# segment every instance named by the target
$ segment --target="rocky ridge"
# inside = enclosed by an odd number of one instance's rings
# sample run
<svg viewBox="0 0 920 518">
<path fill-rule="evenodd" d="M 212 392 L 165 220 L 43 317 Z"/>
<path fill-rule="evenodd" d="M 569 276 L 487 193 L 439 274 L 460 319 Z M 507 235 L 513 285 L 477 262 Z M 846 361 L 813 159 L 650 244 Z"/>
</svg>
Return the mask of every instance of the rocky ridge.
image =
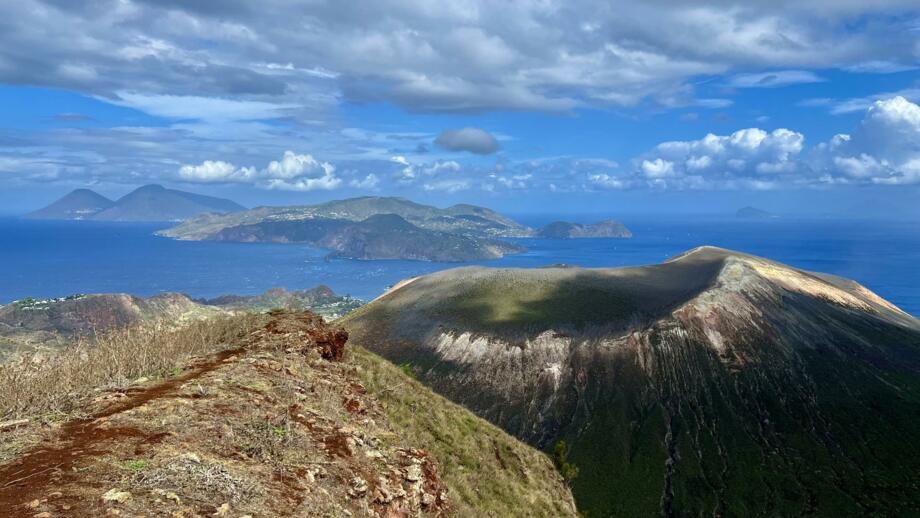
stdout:
<svg viewBox="0 0 920 518">
<path fill-rule="evenodd" d="M 338 318 L 361 305 L 363 301 L 346 296 L 338 296 L 327 286 L 320 286 L 312 289 L 289 291 L 278 287 L 259 295 L 247 296 L 227 295 L 210 299 L 192 299 L 180 293 L 164 293 L 145 298 L 127 294 L 79 294 L 51 299 L 23 299 L 0 306 L 0 360 L 14 353 L 39 349 L 48 350 L 64 347 L 82 339 L 92 339 L 93 334 L 110 329 L 154 322 L 167 322 L 174 326 L 221 315 L 251 311 L 262 312 L 274 309 L 310 310 L 328 319 Z"/>
<path fill-rule="evenodd" d="M 34 516 L 393 516 L 473 516 L 479 509 L 505 516 L 575 516 L 570 496 L 546 458 L 519 443 L 420 387 L 402 388 L 415 383 L 366 353 L 346 350 L 347 334 L 309 313 L 277 313 L 265 317 L 265 324 L 218 354 L 191 360 L 181 371 L 162 379 L 139 379 L 129 386 L 104 389 L 78 413 L 86 417 L 58 423 L 36 421 L 0 429 L 1 450 L 13 458 L 0 466 L 0 514 Z M 458 420 L 490 445 L 482 450 L 465 449 L 460 439 L 444 444 L 426 438 L 425 426 L 444 438 L 460 428 L 414 418 L 410 427 L 401 417 L 402 391 L 410 391 L 436 413 L 446 409 L 454 413 L 440 422 Z M 476 470 L 455 463 L 472 454 Z"/>
</svg>

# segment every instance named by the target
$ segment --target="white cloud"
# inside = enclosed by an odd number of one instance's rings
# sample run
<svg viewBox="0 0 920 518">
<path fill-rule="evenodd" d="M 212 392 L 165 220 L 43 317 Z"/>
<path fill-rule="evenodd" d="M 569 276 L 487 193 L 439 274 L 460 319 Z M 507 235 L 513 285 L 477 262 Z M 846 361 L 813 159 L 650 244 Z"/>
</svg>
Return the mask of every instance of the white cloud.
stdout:
<svg viewBox="0 0 920 518">
<path fill-rule="evenodd" d="M 838 156 L 832 157 L 834 165 L 838 171 L 851 178 L 870 178 L 878 176 L 887 170 L 887 165 L 884 161 L 880 162 L 875 158 L 869 155 L 863 153 L 858 156 L 842 157 Z"/>
<path fill-rule="evenodd" d="M 330 176 L 334 173 L 335 169 L 333 165 L 327 162 L 319 162 L 310 155 L 302 154 L 297 154 L 291 151 L 286 151 L 280 161 L 271 161 L 265 171 L 265 176 L 273 179 L 284 180 L 294 179 L 305 176 L 316 177 L 323 177 Z"/>
<path fill-rule="evenodd" d="M 656 187 L 694 185 L 699 186 L 701 181 L 707 184 L 739 185 L 746 183 L 741 180 L 753 177 L 788 175 L 796 172 L 799 168 L 798 157 L 803 148 L 805 138 L 802 134 L 786 129 L 778 129 L 770 132 L 757 128 L 748 128 L 723 136 L 709 134 L 700 140 L 667 142 L 660 144 L 639 163 L 638 169 L 643 177 L 653 180 Z"/>
<path fill-rule="evenodd" d="M 898 91 L 874 94 L 869 96 L 845 99 L 819 99 L 803 101 L 802 105 L 824 105 L 829 106 L 832 114 L 839 115 L 857 112 L 864 112 L 871 108 L 877 101 L 881 101 L 897 97 L 902 97 L 910 101 L 916 102 L 920 101 L 920 88 L 909 88 Z"/>
<path fill-rule="evenodd" d="M 285 116 L 285 111 L 295 107 L 291 104 L 278 104 L 260 101 L 194 96 L 157 95 L 143 94 L 135 92 L 121 91 L 116 99 L 105 99 L 106 101 L 140 110 L 155 116 L 178 119 L 196 119 L 214 122 L 229 121 L 274 119 Z"/>
<path fill-rule="evenodd" d="M 452 193 L 460 191 L 471 189 L 471 184 L 470 180 L 464 179 L 446 179 L 444 180 L 438 180 L 424 183 L 422 188 L 426 191 L 443 191 L 448 193 Z"/>
<path fill-rule="evenodd" d="M 349 183 L 350 186 L 355 188 L 362 189 L 373 190 L 378 186 L 379 182 L 379 178 L 374 174 L 372 173 L 367 175 L 362 179 L 352 179 Z"/>
<path fill-rule="evenodd" d="M 591 184 L 603 189 L 613 189 L 617 190 L 626 188 L 628 186 L 627 182 L 620 178 L 606 174 L 592 174 L 588 178 Z M 552 183 L 551 187 L 555 185 Z"/>
<path fill-rule="evenodd" d="M 645 176 L 651 178 L 659 178 L 672 176 L 675 174 L 674 163 L 660 158 L 652 160 L 643 160 L 640 167 Z"/>
<path fill-rule="evenodd" d="M 533 174 L 528 173 L 522 174 L 503 175 L 504 174 L 492 173 L 488 176 L 490 180 L 508 189 L 526 189 L 530 187 Z M 494 190 L 494 184 L 489 182 L 489 188 L 486 190 Z"/>
<path fill-rule="evenodd" d="M 389 158 L 391 162 L 404 166 L 396 173 L 396 179 L 404 183 L 410 183 L 422 177 L 427 177 L 436 176 L 443 173 L 455 173 L 461 171 L 461 166 L 458 162 L 451 160 L 437 160 L 432 162 L 417 164 L 411 163 L 405 156 L 400 155 Z"/>
<path fill-rule="evenodd" d="M 274 179 L 268 179 L 265 185 L 269 189 L 293 191 L 334 190 L 341 184 L 341 180 L 332 175 L 328 175 L 317 178 Z"/>
<path fill-rule="evenodd" d="M 874 102 L 852 135 L 841 134 L 816 147 L 813 160 L 817 167 L 830 176 L 841 176 L 844 180 L 888 184 L 920 183 L 920 106 L 900 96 Z"/>
<path fill-rule="evenodd" d="M 178 172 L 180 178 L 185 181 L 201 183 L 249 183 L 261 188 L 298 191 L 329 190 L 339 187 L 343 181 L 335 175 L 335 168 L 331 163 L 319 161 L 307 154 L 299 154 L 286 150 L 280 161 L 271 161 L 265 168 L 258 170 L 253 167 L 238 167 L 229 162 L 208 160 L 196 165 L 187 164 L 179 167 Z"/>
<path fill-rule="evenodd" d="M 235 182 L 244 181 L 248 178 L 255 176 L 255 170 L 248 168 L 238 168 L 231 163 L 222 161 L 215 161 L 207 160 L 197 165 L 184 165 L 179 168 L 179 176 L 183 179 L 189 181 L 207 183 Z"/>
</svg>

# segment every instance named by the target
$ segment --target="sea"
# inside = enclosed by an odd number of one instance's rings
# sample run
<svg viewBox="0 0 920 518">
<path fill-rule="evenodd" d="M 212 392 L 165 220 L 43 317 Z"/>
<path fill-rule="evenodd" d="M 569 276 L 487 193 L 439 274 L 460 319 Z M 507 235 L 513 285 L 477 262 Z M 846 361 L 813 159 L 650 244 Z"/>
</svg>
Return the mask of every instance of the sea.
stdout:
<svg viewBox="0 0 920 518">
<path fill-rule="evenodd" d="M 327 251 L 297 244 L 274 244 L 178 241 L 156 236 L 155 232 L 170 225 L 59 221 L 32 221 L 13 218 L 0 219 L 0 305 L 26 297 L 51 298 L 80 293 L 124 292 L 144 296 L 165 292 L 182 292 L 194 297 L 213 297 L 224 294 L 257 294 L 275 286 L 301 290 L 324 283 L 340 294 L 371 300 L 402 279 L 454 267 L 472 264 L 493 267 L 539 267 L 558 263 L 588 267 L 614 267 L 657 263 L 700 245 L 714 245 L 766 257 L 803 269 L 834 274 L 856 280 L 913 315 L 920 316 L 920 225 L 914 222 L 807 219 L 739 220 L 731 217 L 684 216 L 664 217 L 635 216 L 618 218 L 634 232 L 633 239 L 513 239 L 527 247 L 528 252 L 499 259 L 469 263 L 443 263 L 397 260 L 364 261 L 326 258 Z M 538 225 L 557 219 L 591 222 L 603 219 L 603 215 L 576 217 L 569 215 L 528 215 L 515 218 L 528 225 Z"/>
</svg>

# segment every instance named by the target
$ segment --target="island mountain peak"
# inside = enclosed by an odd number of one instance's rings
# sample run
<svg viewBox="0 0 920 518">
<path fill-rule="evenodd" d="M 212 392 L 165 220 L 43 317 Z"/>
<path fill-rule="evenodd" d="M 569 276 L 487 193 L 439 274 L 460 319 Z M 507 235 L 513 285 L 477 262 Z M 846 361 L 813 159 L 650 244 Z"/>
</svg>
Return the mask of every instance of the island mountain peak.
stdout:
<svg viewBox="0 0 920 518">
<path fill-rule="evenodd" d="M 89 189 L 82 188 L 74 190 L 46 207 L 27 214 L 25 217 L 29 219 L 72 219 L 77 220 L 90 219 L 98 213 L 111 207 L 115 202 Z"/>
<path fill-rule="evenodd" d="M 243 206 L 229 200 L 165 188 L 157 184 L 150 184 L 138 188 L 113 202 L 87 189 L 79 189 L 74 191 L 48 206 L 25 216 L 30 219 L 94 220 L 105 221 L 176 221 L 206 213 L 224 213 L 245 210 Z"/>
</svg>

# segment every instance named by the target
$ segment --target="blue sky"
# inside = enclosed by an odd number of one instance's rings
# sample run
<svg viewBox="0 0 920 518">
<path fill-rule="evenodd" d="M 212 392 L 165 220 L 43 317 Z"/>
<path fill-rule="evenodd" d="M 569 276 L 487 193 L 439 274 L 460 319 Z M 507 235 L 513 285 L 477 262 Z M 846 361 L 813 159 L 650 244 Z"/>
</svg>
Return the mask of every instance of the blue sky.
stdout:
<svg viewBox="0 0 920 518">
<path fill-rule="evenodd" d="M 353 3 L 266 1 L 26 0 L 0 3 L 0 213 L 24 212 L 80 186 L 116 197 L 148 182 L 230 197 L 248 205 L 306 203 L 358 195 L 398 195 L 438 204 L 474 202 L 520 212 L 720 212 L 752 203 L 790 214 L 843 214 L 857 210 L 888 217 L 920 216 L 915 202 L 920 188 L 920 8 L 915 1 L 788 1 L 635 2 L 555 1 L 501 3 L 470 0 L 450 3 L 403 0 Z"/>
</svg>

